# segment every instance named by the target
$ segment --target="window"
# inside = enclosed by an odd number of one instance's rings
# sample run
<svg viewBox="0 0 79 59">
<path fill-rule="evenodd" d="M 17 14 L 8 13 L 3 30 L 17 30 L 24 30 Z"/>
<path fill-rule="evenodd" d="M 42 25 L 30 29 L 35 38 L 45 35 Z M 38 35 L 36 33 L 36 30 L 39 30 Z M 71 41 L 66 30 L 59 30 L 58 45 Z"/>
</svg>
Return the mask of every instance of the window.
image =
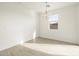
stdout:
<svg viewBox="0 0 79 59">
<path fill-rule="evenodd" d="M 48 16 L 49 28 L 52 29 L 58 29 L 58 23 L 59 17 L 57 13 L 56 15 L 54 15 Z"/>
</svg>

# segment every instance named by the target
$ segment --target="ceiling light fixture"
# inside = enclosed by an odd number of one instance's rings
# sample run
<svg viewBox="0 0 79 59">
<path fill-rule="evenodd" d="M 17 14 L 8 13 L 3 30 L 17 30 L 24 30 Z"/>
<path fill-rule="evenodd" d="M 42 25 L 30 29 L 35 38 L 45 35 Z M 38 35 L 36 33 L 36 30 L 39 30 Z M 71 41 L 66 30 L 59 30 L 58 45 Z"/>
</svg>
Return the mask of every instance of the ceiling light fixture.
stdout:
<svg viewBox="0 0 79 59">
<path fill-rule="evenodd" d="M 48 17 L 48 8 L 51 6 L 47 3 L 49 2 L 45 2 L 45 6 L 46 8 L 45 12 L 46 20 Z"/>
</svg>

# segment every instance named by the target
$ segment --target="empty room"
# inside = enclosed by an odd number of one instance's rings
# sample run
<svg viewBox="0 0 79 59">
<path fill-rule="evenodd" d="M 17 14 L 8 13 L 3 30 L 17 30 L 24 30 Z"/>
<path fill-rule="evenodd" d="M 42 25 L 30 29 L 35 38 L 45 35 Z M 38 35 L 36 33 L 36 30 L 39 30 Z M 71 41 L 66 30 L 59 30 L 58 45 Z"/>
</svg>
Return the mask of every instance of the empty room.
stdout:
<svg viewBox="0 0 79 59">
<path fill-rule="evenodd" d="M 0 56 L 79 56 L 79 3 L 77 2 L 0 2 Z"/>
</svg>

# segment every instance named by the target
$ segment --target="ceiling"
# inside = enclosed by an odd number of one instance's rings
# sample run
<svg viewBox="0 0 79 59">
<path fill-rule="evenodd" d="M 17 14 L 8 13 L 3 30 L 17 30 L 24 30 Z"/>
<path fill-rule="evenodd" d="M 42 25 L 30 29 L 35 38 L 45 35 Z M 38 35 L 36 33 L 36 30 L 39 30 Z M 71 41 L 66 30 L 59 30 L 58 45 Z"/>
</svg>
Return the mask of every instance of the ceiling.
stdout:
<svg viewBox="0 0 79 59">
<path fill-rule="evenodd" d="M 44 12 L 46 9 L 46 3 L 44 2 L 7 2 L 3 3 L 5 2 L 0 2 L 0 6 L 2 7 L 3 6 L 8 6 L 6 7 L 10 6 L 9 7 L 15 6 L 13 7 L 18 6 L 16 7 L 22 9 L 23 8 L 31 10 L 38 12 Z M 48 2 L 47 4 L 51 5 L 50 6 L 49 8 L 48 6 L 48 10 L 52 10 L 64 7 L 66 6 L 78 4 L 78 2 Z"/>
<path fill-rule="evenodd" d="M 44 2 L 28 2 L 24 3 L 20 3 L 23 5 L 26 7 L 27 7 L 32 10 L 42 12 L 46 10 L 46 3 Z M 50 6 L 49 8 L 48 6 L 48 10 L 52 10 L 64 7 L 66 6 L 78 4 L 78 2 L 48 2 L 47 4 L 51 5 Z"/>
</svg>

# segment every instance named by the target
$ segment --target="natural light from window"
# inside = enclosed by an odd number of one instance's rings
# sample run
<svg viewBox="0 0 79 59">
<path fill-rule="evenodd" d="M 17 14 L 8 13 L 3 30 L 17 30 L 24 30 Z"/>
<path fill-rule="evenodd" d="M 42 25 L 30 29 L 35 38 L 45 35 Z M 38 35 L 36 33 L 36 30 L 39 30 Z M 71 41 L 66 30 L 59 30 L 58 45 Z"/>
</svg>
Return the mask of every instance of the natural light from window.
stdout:
<svg viewBox="0 0 79 59">
<path fill-rule="evenodd" d="M 48 21 L 49 25 L 48 23 L 49 27 L 47 28 L 52 29 L 58 29 L 58 25 L 59 15 L 57 14 L 53 15 L 48 16 Z"/>
</svg>

